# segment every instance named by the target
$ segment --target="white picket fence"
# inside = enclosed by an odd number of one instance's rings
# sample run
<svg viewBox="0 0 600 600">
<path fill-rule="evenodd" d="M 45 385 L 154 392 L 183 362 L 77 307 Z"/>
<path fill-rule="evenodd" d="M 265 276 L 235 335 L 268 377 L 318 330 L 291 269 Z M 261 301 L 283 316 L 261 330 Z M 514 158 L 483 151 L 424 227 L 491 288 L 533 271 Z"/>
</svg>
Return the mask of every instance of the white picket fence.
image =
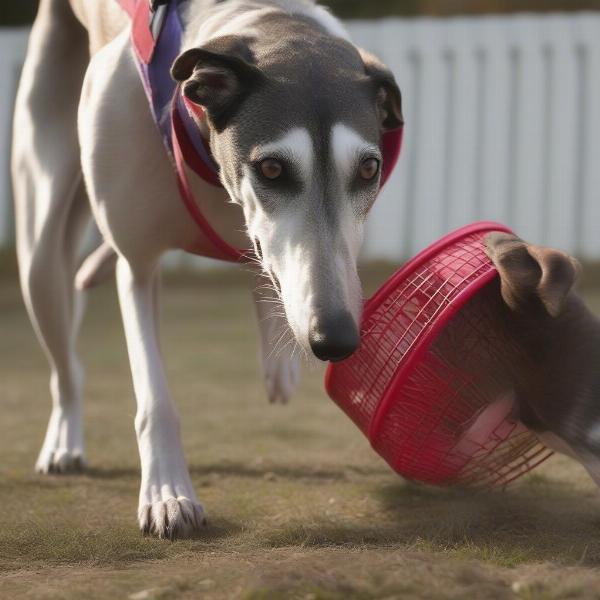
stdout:
<svg viewBox="0 0 600 600">
<path fill-rule="evenodd" d="M 0 247 L 11 242 L 14 237 L 12 219 L 13 213 L 11 195 L 10 168 L 10 145 L 13 104 L 21 66 L 26 50 L 28 30 L 20 28 L 9 29 L 0 27 Z"/>
<path fill-rule="evenodd" d="M 563 248 L 586 259 L 600 260 L 600 13 L 583 13 L 574 15 L 520 15 L 508 17 L 363 21 L 347 23 L 355 42 L 379 55 L 394 71 L 403 90 L 406 125 L 404 149 L 399 166 L 376 205 L 369 220 L 365 258 L 399 260 L 414 253 L 450 229 L 477 219 L 495 219 L 509 224 L 524 237 Z M 10 116 L 15 83 L 26 44 L 26 30 L 0 30 L 0 244 L 11 241 L 10 191 L 7 166 Z"/>
<path fill-rule="evenodd" d="M 448 20 L 386 21 L 376 24 L 360 22 L 350 25 L 356 41 L 381 55 L 394 70 L 404 92 L 406 122 L 406 150 L 398 170 L 370 219 L 369 256 L 392 258 L 412 253 L 449 229 L 476 219 L 496 219 L 511 225 L 524 237 L 561 247 L 588 259 L 600 259 L 600 14 L 585 13 L 572 16 L 557 15 L 547 16 L 522 15 L 505 18 L 465 18 Z"/>
</svg>

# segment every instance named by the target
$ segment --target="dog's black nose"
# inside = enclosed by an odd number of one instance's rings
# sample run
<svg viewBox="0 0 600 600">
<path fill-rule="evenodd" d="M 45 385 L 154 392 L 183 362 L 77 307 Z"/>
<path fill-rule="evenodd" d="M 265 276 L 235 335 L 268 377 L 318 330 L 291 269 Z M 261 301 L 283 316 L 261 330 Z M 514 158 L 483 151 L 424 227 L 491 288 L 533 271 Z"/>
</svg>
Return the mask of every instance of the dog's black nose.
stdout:
<svg viewBox="0 0 600 600">
<path fill-rule="evenodd" d="M 336 314 L 321 316 L 315 316 L 311 319 L 309 337 L 309 342 L 314 355 L 319 359 L 323 361 L 339 362 L 351 356 L 359 346 L 360 338 L 357 327 L 350 313 L 345 311 Z"/>
</svg>

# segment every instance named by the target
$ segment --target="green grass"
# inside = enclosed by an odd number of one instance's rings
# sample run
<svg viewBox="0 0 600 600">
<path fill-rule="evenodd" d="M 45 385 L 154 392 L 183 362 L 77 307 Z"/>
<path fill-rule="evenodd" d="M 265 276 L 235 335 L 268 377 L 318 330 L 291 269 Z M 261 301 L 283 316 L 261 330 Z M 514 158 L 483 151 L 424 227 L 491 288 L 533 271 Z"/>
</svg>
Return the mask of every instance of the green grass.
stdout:
<svg viewBox="0 0 600 600">
<path fill-rule="evenodd" d="M 563 458 L 555 458 L 504 494 L 472 493 L 422 487 L 399 480 L 370 449 L 365 439 L 323 393 L 321 368 L 305 372 L 301 388 L 290 407 L 268 405 L 258 373 L 253 312 L 248 286 L 227 275 L 210 274 L 192 277 L 170 277 L 165 286 L 163 309 L 163 345 L 172 389 L 181 413 L 184 444 L 194 484 L 208 511 L 210 524 L 202 538 L 171 543 L 140 537 L 135 518 L 139 477 L 133 422 L 135 406 L 114 289 L 110 286 L 92 292 L 80 347 L 88 371 L 85 420 L 90 471 L 75 477 L 41 477 L 31 472 L 49 415 L 46 363 L 28 323 L 13 276 L 0 279 L 0 571 L 0 598 L 130 598 L 134 599 L 207 598 L 334 600 L 389 598 L 443 600 L 473 598 L 539 600 L 600 598 L 600 503 L 596 489 L 580 467 Z M 585 295 L 600 310 L 600 292 L 588 282 Z M 387 272 L 383 266 L 371 278 L 371 286 Z"/>
</svg>

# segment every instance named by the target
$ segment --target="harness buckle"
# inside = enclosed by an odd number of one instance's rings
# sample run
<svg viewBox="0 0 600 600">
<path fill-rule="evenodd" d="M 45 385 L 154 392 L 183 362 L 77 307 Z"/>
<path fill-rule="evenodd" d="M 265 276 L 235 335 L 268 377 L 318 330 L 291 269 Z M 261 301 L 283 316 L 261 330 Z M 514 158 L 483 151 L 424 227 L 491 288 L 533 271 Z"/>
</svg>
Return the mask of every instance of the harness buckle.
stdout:
<svg viewBox="0 0 600 600">
<path fill-rule="evenodd" d="M 150 7 L 152 12 L 155 12 L 161 5 L 165 5 L 169 3 L 169 0 L 150 0 Z"/>
<path fill-rule="evenodd" d="M 157 40 L 161 32 L 168 10 L 168 5 L 171 0 L 150 0 L 150 8 L 151 12 L 150 17 L 150 29 L 154 40 Z"/>
</svg>

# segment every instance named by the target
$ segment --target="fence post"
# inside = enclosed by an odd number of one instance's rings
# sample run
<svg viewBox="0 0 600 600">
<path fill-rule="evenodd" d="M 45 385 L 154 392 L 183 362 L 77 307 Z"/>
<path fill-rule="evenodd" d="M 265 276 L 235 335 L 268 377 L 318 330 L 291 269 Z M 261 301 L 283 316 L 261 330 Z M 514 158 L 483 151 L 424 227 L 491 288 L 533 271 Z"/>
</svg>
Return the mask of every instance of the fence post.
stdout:
<svg viewBox="0 0 600 600">
<path fill-rule="evenodd" d="M 24 57 L 28 34 L 26 29 L 0 29 L 0 248 L 13 239 L 13 219 L 12 190 L 10 172 L 10 153 L 12 133 L 12 117 L 14 101 L 20 68 Z"/>
</svg>

